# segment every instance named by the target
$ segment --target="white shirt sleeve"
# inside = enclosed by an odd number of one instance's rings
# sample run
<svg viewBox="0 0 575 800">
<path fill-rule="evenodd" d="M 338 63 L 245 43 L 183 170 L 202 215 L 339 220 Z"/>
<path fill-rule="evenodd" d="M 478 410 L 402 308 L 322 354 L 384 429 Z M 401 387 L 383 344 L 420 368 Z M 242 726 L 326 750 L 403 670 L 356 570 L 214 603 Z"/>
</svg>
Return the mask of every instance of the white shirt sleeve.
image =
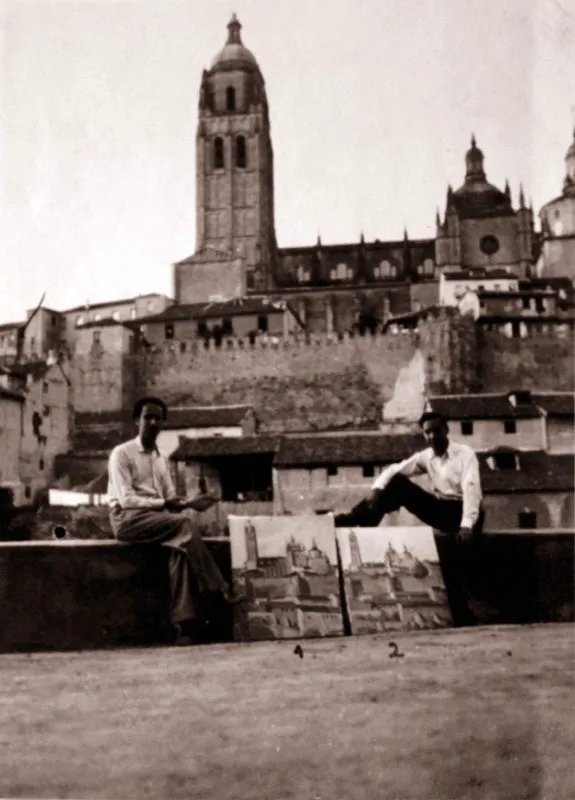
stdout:
<svg viewBox="0 0 575 800">
<path fill-rule="evenodd" d="M 110 482 L 119 504 L 122 509 L 135 508 L 140 508 L 159 509 L 164 507 L 164 500 L 160 498 L 144 497 L 139 495 L 134 491 L 128 456 L 122 449 L 117 448 L 112 451 L 110 456 L 108 465 Z"/>
<path fill-rule="evenodd" d="M 372 489 L 383 489 L 395 475 L 400 474 L 404 475 L 408 477 L 423 474 L 427 471 L 424 457 L 425 451 L 419 451 L 403 461 L 393 464 L 383 470 L 372 485 Z"/>
<path fill-rule="evenodd" d="M 479 464 L 477 457 L 472 451 L 466 458 L 463 468 L 461 482 L 463 505 L 461 527 L 472 528 L 478 520 L 482 497 Z"/>
</svg>

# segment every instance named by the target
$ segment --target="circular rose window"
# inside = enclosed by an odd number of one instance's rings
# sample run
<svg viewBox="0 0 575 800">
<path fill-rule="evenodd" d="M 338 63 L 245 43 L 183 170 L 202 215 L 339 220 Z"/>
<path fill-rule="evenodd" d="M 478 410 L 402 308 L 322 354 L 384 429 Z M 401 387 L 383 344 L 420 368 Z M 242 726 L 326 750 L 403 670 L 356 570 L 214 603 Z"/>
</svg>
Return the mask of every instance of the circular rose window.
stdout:
<svg viewBox="0 0 575 800">
<path fill-rule="evenodd" d="M 483 253 L 490 256 L 496 253 L 499 249 L 499 242 L 496 236 L 491 235 L 487 235 L 481 238 L 480 244 L 480 248 Z"/>
</svg>

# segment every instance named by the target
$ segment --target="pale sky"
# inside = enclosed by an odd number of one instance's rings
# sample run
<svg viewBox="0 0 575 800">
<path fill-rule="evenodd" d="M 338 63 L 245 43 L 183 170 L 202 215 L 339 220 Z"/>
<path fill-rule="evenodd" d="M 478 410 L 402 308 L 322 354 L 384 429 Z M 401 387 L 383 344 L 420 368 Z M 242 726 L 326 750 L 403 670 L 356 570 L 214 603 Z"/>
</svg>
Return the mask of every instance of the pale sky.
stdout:
<svg viewBox="0 0 575 800">
<path fill-rule="evenodd" d="M 421 525 L 416 526 L 381 527 L 371 528 L 355 528 L 361 556 L 363 562 L 384 562 L 386 552 L 390 543 L 400 554 L 406 546 L 412 555 L 424 561 L 435 562 L 439 561 L 432 528 Z M 337 532 L 343 569 L 347 569 L 351 564 L 351 552 L 349 540 L 350 528 L 339 528 Z"/>
<path fill-rule="evenodd" d="M 331 516 L 318 515 L 296 516 L 240 517 L 231 514 L 228 518 L 230 533 L 232 567 L 237 568 L 244 568 L 247 555 L 245 536 L 245 527 L 250 518 L 256 530 L 259 557 L 277 557 L 286 555 L 286 544 L 293 538 L 310 550 L 315 540 L 317 546 L 327 555 L 333 566 L 337 561 L 334 524 Z"/>
<path fill-rule="evenodd" d="M 564 157 L 575 125 L 575 0 L 104 0 L 0 0 L 0 264 L 0 323 L 22 318 L 47 290 L 46 305 L 57 309 L 155 291 L 172 294 L 172 263 L 195 252 L 195 137 L 200 76 L 227 38 L 226 26 L 234 10 L 242 23 L 242 40 L 257 58 L 267 86 L 275 161 L 276 230 L 279 246 L 312 245 L 320 232 L 325 243 L 380 239 L 401 239 L 405 225 L 411 237 L 433 237 L 436 206 L 443 210 L 447 185 L 460 186 L 472 130 L 485 154 L 488 180 L 502 187 L 508 177 L 515 202 L 520 181 L 536 209 L 560 192 L 564 174 Z"/>
</svg>

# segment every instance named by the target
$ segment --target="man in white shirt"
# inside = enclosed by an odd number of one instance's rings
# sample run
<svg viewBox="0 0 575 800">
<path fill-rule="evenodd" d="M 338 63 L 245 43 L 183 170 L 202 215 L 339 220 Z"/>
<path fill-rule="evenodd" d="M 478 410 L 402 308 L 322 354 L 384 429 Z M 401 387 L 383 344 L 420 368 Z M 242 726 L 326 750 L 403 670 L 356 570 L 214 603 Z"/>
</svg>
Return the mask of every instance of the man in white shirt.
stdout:
<svg viewBox="0 0 575 800">
<path fill-rule="evenodd" d="M 171 596 L 171 621 L 175 628 L 178 643 L 191 643 L 198 635 L 204 612 L 219 601 L 231 603 L 235 601 L 226 582 L 198 532 L 194 530 L 190 518 L 181 512 L 189 508 L 202 513 L 216 502 L 215 498 L 202 492 L 192 499 L 179 498 L 173 484 L 167 459 L 159 453 L 156 441 L 167 415 L 166 405 L 160 398 L 144 397 L 134 406 L 133 417 L 138 427 L 138 437 L 114 448 L 109 458 L 108 473 L 109 477 L 108 490 L 111 524 L 116 537 L 122 541 L 136 543 L 157 543 L 170 548 L 169 569 Z"/>
<path fill-rule="evenodd" d="M 335 526 L 357 526 L 370 527 L 377 526 L 385 514 L 404 508 L 413 514 L 425 524 L 445 533 L 455 534 L 457 542 L 467 544 L 481 531 L 484 517 L 482 509 L 482 495 L 478 460 L 473 450 L 466 445 L 450 442 L 448 435 L 448 423 L 443 415 L 433 412 L 425 412 L 419 420 L 423 435 L 429 447 L 383 470 L 373 483 L 371 493 L 348 514 L 340 514 L 335 517 Z M 426 473 L 430 480 L 432 491 L 427 491 L 408 479 Z"/>
</svg>

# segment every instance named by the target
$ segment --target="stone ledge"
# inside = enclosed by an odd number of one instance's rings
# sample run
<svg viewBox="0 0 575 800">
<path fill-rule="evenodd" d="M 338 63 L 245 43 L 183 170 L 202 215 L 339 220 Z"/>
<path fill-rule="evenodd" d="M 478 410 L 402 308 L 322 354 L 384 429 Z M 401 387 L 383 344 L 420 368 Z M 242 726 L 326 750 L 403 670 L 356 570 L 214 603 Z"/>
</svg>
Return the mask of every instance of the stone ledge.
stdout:
<svg viewBox="0 0 575 800">
<path fill-rule="evenodd" d="M 116 540 L 69 540 L 56 541 L 6 542 L 0 544 L 0 652 L 95 649 L 128 646 L 157 645 L 170 642 L 171 633 L 169 618 L 168 549 L 157 545 L 120 543 Z M 207 545 L 227 580 L 231 579 L 229 542 L 208 540 Z M 214 642 L 231 640 L 232 622 L 230 618 L 213 620 Z"/>
</svg>

